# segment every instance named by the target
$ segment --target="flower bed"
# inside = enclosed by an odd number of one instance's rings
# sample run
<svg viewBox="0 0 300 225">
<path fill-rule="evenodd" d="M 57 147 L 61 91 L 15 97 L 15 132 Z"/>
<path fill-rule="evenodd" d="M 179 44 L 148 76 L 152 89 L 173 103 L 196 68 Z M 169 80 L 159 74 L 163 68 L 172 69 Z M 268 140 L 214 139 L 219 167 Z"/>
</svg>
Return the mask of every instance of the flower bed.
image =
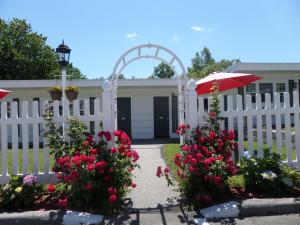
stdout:
<svg viewBox="0 0 300 225">
<path fill-rule="evenodd" d="M 180 146 L 179 152 L 174 155 L 174 164 L 170 166 L 173 171 L 173 174 L 177 174 L 177 178 L 181 195 L 188 203 L 196 208 L 203 207 L 213 204 L 231 200 L 235 200 L 256 197 L 265 197 L 274 196 L 278 197 L 289 196 L 299 196 L 300 193 L 297 187 L 300 183 L 300 173 L 281 164 L 281 156 L 266 150 L 263 158 L 259 159 L 245 154 L 245 159 L 236 164 L 232 158 L 232 152 L 236 151 L 238 145 L 235 139 L 234 132 L 229 130 L 220 130 L 220 119 L 219 115 L 218 86 L 212 87 L 212 95 L 213 99 L 207 125 L 191 131 L 188 125 L 183 124 L 179 126 L 177 133 L 184 136 L 185 143 Z M 166 176 L 169 185 L 173 183 L 168 171 L 166 173 L 160 166 L 157 171 L 157 177 Z M 175 164 L 176 170 L 174 171 Z M 167 159 L 167 162 L 171 160 Z"/>
<path fill-rule="evenodd" d="M 112 134 L 106 131 L 99 131 L 97 141 L 86 130 L 82 122 L 72 119 L 69 121 L 67 134 L 71 139 L 66 143 L 61 136 L 61 130 L 55 126 L 51 116 L 46 118 L 48 130 L 46 134 L 51 151 L 55 158 L 55 163 L 53 170 L 58 180 L 57 184 L 50 184 L 45 187 L 41 185 L 36 184 L 36 177 L 31 175 L 24 177 L 18 176 L 12 177 L 9 183 L 3 186 L 0 192 L 0 205 L 4 208 L 9 205 L 13 209 L 30 209 L 45 208 L 49 209 L 58 208 L 70 209 L 83 211 L 100 212 L 104 214 L 113 213 L 117 211 L 122 207 L 125 195 L 131 188 L 135 188 L 136 184 L 132 180 L 133 176 L 132 171 L 139 166 L 137 163 L 139 156 L 137 152 L 131 149 L 131 141 L 126 133 L 122 131 L 116 131 Z"/>
</svg>

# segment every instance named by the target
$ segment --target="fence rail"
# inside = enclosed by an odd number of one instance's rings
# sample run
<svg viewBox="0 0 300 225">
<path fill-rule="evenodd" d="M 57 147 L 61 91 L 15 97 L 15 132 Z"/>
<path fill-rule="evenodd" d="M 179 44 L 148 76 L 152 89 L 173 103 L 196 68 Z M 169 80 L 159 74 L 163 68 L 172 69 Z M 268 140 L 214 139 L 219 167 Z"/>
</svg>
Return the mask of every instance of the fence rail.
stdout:
<svg viewBox="0 0 300 225">
<path fill-rule="evenodd" d="M 45 110 L 49 110 L 53 111 L 53 118 L 55 122 L 61 125 L 64 120 L 66 123 L 68 118 L 73 117 L 80 119 L 92 133 L 96 134 L 95 131 L 99 130 L 102 119 L 101 114 L 100 100 L 96 98 L 93 102 L 86 98 L 83 102 L 76 100 L 72 102 L 65 100 L 65 116 L 62 115 L 61 102 L 57 101 L 52 102 L 46 101 L 43 102 L 41 107 L 38 102 L 33 102 L 30 108 L 28 102 L 23 102 L 18 106 L 18 102 L 11 102 L 9 106 L 6 102 L 2 102 L 1 105 L 0 132 L 1 140 L 1 168 L 0 183 L 6 183 L 9 179 L 9 175 L 25 175 L 25 174 L 32 173 L 38 176 L 38 181 L 42 183 L 53 181 L 55 178 L 50 170 L 49 149 L 47 146 L 47 141 L 44 137 L 45 125 L 45 121 L 43 117 L 43 113 Z M 32 146 L 33 152 L 33 171 L 29 171 L 29 147 Z M 43 168 L 39 168 L 40 164 L 39 159 L 39 152 L 41 148 L 43 152 Z M 22 171 L 19 171 L 19 149 L 22 150 Z M 9 174 L 8 168 L 10 155 L 12 156 L 11 167 L 11 174 Z"/>
<path fill-rule="evenodd" d="M 293 92 L 293 104 L 290 106 L 290 97 L 289 93 L 284 93 L 283 102 L 280 102 L 280 93 L 274 93 L 273 102 L 270 93 L 265 94 L 265 101 L 262 101 L 262 97 L 259 93 L 255 95 L 255 104 L 251 95 L 246 95 L 244 103 L 242 95 L 224 97 L 223 95 L 219 96 L 221 115 L 224 119 L 221 123 L 221 128 L 225 128 L 235 130 L 239 144 L 238 147 L 238 158 L 242 159 L 245 148 L 245 141 L 247 141 L 248 150 L 250 154 L 254 155 L 254 146 L 257 146 L 257 151 L 258 157 L 262 157 L 264 146 L 284 155 L 286 159 L 283 162 L 300 169 L 300 123 L 299 116 L 300 112 L 299 101 L 299 96 L 298 92 Z M 208 100 L 208 108 L 205 107 L 205 98 L 201 97 L 198 97 L 198 107 L 197 111 L 198 115 L 198 122 L 199 126 L 203 126 L 210 110 L 210 105 L 212 101 L 211 96 Z M 224 99 L 226 99 L 226 104 Z"/>
</svg>

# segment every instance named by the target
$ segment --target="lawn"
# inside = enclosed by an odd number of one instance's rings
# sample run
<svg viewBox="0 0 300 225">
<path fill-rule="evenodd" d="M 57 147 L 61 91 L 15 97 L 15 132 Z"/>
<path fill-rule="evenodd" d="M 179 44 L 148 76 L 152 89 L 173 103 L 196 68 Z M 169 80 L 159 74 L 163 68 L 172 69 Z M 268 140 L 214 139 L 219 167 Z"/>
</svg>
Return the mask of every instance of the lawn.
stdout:
<svg viewBox="0 0 300 225">
<path fill-rule="evenodd" d="M 43 149 L 39 149 L 39 171 L 42 172 L 43 172 L 44 164 L 44 154 Z M 33 149 L 29 149 L 28 155 L 29 161 L 29 172 L 33 172 L 33 159 L 34 154 Z M 23 167 L 23 160 L 22 149 L 19 149 L 18 153 L 18 157 L 19 173 L 22 173 Z M 8 151 L 8 173 L 11 174 L 12 170 L 12 155 L 13 157 L 12 151 L 10 148 Z M 0 149 L 0 173 L 2 173 L 2 152 Z M 50 156 L 50 171 L 54 164 L 54 161 L 53 156 Z"/>
</svg>

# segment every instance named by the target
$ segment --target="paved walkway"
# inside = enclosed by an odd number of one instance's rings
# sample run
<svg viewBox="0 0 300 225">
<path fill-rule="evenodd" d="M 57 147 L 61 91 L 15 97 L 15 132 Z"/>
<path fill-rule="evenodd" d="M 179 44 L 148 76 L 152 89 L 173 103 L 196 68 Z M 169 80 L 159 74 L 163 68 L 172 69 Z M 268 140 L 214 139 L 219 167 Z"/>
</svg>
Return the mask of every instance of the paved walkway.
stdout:
<svg viewBox="0 0 300 225">
<path fill-rule="evenodd" d="M 138 186 L 130 192 L 127 197 L 132 201 L 132 208 L 155 208 L 161 205 L 165 206 L 168 205 L 177 204 L 176 198 L 178 197 L 178 192 L 174 190 L 177 187 L 169 186 L 168 188 L 166 178 L 158 178 L 156 175 L 156 171 L 158 166 L 162 166 L 163 168 L 166 166 L 164 160 L 162 159 L 161 152 L 162 144 L 142 144 L 138 145 L 133 145 L 132 148 L 138 152 L 140 156 L 139 164 L 142 168 L 134 170 L 134 175 L 136 176 L 133 180 Z"/>
</svg>

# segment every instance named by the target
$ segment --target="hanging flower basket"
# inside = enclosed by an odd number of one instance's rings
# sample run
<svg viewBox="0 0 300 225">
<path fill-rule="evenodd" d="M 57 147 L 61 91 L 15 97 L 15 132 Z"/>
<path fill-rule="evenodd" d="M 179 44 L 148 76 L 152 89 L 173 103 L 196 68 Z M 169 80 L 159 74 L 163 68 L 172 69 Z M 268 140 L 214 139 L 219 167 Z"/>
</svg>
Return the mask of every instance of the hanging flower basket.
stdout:
<svg viewBox="0 0 300 225">
<path fill-rule="evenodd" d="M 56 100 L 60 101 L 62 97 L 62 90 L 61 86 L 58 85 L 56 86 L 51 87 L 46 91 L 49 92 L 53 101 Z"/>
<path fill-rule="evenodd" d="M 79 87 L 75 86 L 68 86 L 67 88 L 66 86 L 65 92 L 68 99 L 68 100 L 72 102 L 73 100 L 77 99 L 79 91 Z"/>
</svg>

